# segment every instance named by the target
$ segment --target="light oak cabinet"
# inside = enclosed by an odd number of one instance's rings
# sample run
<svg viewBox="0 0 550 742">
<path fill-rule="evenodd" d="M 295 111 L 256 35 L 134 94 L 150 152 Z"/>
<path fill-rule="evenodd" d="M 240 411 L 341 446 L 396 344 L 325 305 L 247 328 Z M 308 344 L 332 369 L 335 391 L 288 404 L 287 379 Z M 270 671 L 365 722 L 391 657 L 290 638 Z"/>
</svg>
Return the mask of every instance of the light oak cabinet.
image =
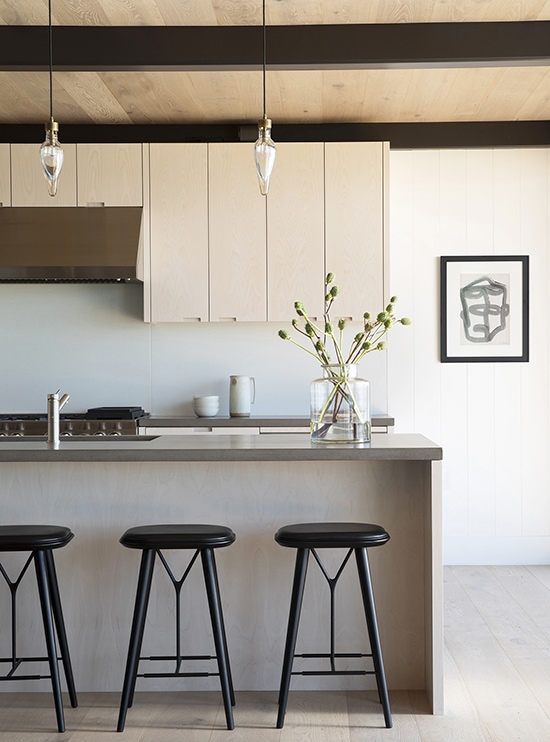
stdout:
<svg viewBox="0 0 550 742">
<path fill-rule="evenodd" d="M 40 161 L 38 144 L 11 144 L 11 181 L 13 206 L 85 206 L 89 204 L 111 206 L 143 206 L 142 144 L 63 144 L 64 160 L 58 183 L 58 190 L 55 197 L 49 196 Z"/>
<path fill-rule="evenodd" d="M 382 142 L 325 142 L 325 250 L 326 270 L 336 273 L 336 283 L 342 287 L 342 294 L 338 297 L 334 315 L 360 321 L 365 311 L 375 314 L 384 309 L 387 279 L 387 273 L 389 162 L 389 144 Z"/>
<path fill-rule="evenodd" d="M 11 206 L 11 173 L 10 150 L 10 144 L 0 144 L 0 206 Z"/>
<path fill-rule="evenodd" d="M 208 182 L 207 158 L 208 152 L 206 144 L 151 144 L 149 152 L 151 256 L 151 322 L 208 321 Z"/>
<path fill-rule="evenodd" d="M 101 204 L 105 206 L 143 206 L 142 144 L 77 144 L 77 184 L 78 206 L 96 205 Z"/>
<path fill-rule="evenodd" d="M 295 317 L 294 301 L 301 300 L 312 317 L 322 317 L 324 276 L 332 270 L 342 291 L 333 315 L 359 321 L 366 310 L 376 313 L 384 307 L 387 281 L 387 216 L 389 144 L 376 142 L 330 143 L 278 143 L 275 168 L 268 198 L 260 196 L 251 144 L 150 144 L 150 198 L 151 272 L 150 295 L 146 285 L 146 307 L 150 296 L 150 320 L 154 322 L 208 321 L 287 321 Z"/>
<path fill-rule="evenodd" d="M 209 144 L 209 238 L 210 260 L 210 321 L 263 321 L 267 320 L 266 295 L 266 202 L 259 192 L 255 169 L 252 144 Z"/>
<path fill-rule="evenodd" d="M 12 206 L 16 207 L 37 206 L 60 207 L 77 205 L 76 166 L 76 144 L 63 144 L 64 159 L 58 182 L 58 189 L 55 197 L 50 197 L 40 161 L 40 143 L 35 144 L 11 144 L 11 164 Z"/>
<path fill-rule="evenodd" d="M 323 309 L 323 289 L 325 268 L 324 251 L 324 147 L 322 142 L 302 143 L 277 143 L 277 156 L 267 201 L 267 279 L 268 321 L 286 321 L 295 316 L 294 305 L 295 300 L 302 301 L 311 317 L 321 317 Z"/>
</svg>

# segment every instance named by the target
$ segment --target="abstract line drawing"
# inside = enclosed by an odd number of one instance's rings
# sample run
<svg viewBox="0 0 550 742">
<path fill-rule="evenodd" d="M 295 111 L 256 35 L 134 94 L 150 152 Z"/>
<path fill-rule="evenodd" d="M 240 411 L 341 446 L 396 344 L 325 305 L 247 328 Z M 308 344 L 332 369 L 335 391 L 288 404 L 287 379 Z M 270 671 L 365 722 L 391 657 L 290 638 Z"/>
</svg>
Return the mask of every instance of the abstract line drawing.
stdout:
<svg viewBox="0 0 550 742">
<path fill-rule="evenodd" d="M 460 315 L 466 339 L 473 343 L 490 343 L 497 334 L 505 330 L 510 308 L 507 298 L 508 294 L 508 289 L 506 285 L 487 276 L 481 276 L 460 289 L 460 300 L 462 308 Z"/>
<path fill-rule="evenodd" d="M 503 255 L 493 254 L 488 255 L 453 255 L 440 257 L 440 359 L 442 363 L 472 363 L 529 362 L 529 255 Z"/>
</svg>

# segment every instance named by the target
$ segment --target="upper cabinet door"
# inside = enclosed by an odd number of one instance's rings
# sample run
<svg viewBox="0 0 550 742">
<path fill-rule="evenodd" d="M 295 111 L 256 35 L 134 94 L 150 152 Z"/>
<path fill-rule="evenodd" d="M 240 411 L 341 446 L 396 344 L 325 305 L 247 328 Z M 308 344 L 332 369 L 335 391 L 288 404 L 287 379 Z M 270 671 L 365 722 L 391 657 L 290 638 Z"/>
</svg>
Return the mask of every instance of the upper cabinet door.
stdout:
<svg viewBox="0 0 550 742">
<path fill-rule="evenodd" d="M 12 181 L 12 206 L 16 207 L 25 206 L 50 206 L 54 207 L 71 206 L 76 206 L 76 145 L 72 144 L 62 145 L 64 154 L 63 166 L 59 177 L 57 194 L 53 198 L 49 195 L 40 160 L 40 144 L 11 144 Z"/>
<path fill-rule="evenodd" d="M 387 207 L 389 144 L 381 142 L 345 142 L 341 143 L 325 143 L 325 170 L 326 270 L 336 273 L 335 283 L 341 287 L 342 293 L 335 302 L 333 317 L 347 317 L 360 322 L 365 310 L 374 315 L 384 309 L 385 267 L 386 244 L 388 237 L 385 212 Z"/>
<path fill-rule="evenodd" d="M 322 142 L 307 143 L 277 143 L 277 154 L 267 202 L 268 321 L 287 321 L 295 317 L 294 301 L 302 301 L 311 317 L 321 317 L 323 309 L 324 263 L 324 146 Z"/>
<path fill-rule="evenodd" d="M 240 144 L 209 144 L 209 216 L 210 250 L 210 321 L 266 321 L 266 198 L 260 194 L 253 156 L 253 143 Z"/>
<path fill-rule="evenodd" d="M 106 206 L 143 206 L 142 173 L 142 144 L 77 144 L 77 167 L 78 205 L 81 206 L 102 204 Z"/>
<path fill-rule="evenodd" d="M 150 144 L 150 217 L 151 239 L 151 322 L 208 321 L 208 213 L 207 144 Z"/>
<path fill-rule="evenodd" d="M 11 206 L 11 175 L 10 152 L 10 144 L 0 144 L 0 206 Z"/>
</svg>

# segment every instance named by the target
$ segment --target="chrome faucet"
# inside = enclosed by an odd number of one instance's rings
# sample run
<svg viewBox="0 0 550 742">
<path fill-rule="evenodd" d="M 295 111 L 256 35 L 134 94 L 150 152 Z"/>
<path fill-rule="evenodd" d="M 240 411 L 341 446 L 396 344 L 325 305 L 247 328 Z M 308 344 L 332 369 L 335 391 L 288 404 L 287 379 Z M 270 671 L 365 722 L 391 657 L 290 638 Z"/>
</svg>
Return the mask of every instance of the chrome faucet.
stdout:
<svg viewBox="0 0 550 742">
<path fill-rule="evenodd" d="M 59 447 L 60 437 L 59 412 L 68 401 L 71 395 L 65 393 L 60 399 L 59 396 L 60 390 L 58 389 L 54 394 L 48 394 L 47 415 L 48 428 L 47 441 Z"/>
</svg>

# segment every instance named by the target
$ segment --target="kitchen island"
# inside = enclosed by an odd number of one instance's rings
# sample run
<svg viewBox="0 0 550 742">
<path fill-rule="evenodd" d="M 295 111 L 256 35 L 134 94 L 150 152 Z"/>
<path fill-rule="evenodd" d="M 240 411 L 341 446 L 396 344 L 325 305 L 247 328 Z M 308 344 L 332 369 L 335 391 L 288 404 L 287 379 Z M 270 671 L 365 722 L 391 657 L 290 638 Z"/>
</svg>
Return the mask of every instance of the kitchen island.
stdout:
<svg viewBox="0 0 550 742">
<path fill-rule="evenodd" d="M 388 545 L 370 552 L 389 689 L 425 689 L 436 713 L 443 713 L 441 502 L 441 448 L 420 435 L 375 435 L 370 445 L 314 445 L 302 434 L 246 435 L 195 435 L 143 437 L 131 441 L 111 439 L 62 439 L 59 450 L 51 450 L 46 442 L 4 438 L 0 443 L 1 502 L 4 523 L 55 523 L 71 526 L 76 538 L 56 556 L 78 691 L 121 690 L 140 555 L 117 543 L 124 530 L 133 525 L 168 522 L 211 522 L 230 526 L 237 533 L 237 543 L 217 553 L 218 567 L 235 688 L 273 691 L 279 684 L 295 551 L 277 546 L 272 536 L 282 524 L 311 521 L 368 521 L 383 525 L 392 536 Z M 298 652 L 326 651 L 328 636 L 328 592 L 323 577 L 310 565 Z M 347 568 L 338 587 L 337 651 L 365 651 L 365 631 L 355 570 Z M 184 642 L 193 652 L 212 652 L 201 572 L 193 570 L 183 590 Z M 172 587 L 160 570 L 154 585 L 143 649 L 146 654 L 172 654 L 173 628 L 158 602 L 173 611 Z M 292 687 L 316 689 L 373 687 L 370 676 L 295 678 Z M 40 652 L 41 633 L 28 614 L 23 632 L 31 634 L 29 652 Z M 138 680 L 138 690 L 174 688 L 174 680 Z M 217 689 L 216 678 L 182 681 L 180 687 Z M 330 572 L 337 568 L 333 551 L 326 556 Z M 3 600 L 1 621 L 10 620 Z"/>
</svg>

